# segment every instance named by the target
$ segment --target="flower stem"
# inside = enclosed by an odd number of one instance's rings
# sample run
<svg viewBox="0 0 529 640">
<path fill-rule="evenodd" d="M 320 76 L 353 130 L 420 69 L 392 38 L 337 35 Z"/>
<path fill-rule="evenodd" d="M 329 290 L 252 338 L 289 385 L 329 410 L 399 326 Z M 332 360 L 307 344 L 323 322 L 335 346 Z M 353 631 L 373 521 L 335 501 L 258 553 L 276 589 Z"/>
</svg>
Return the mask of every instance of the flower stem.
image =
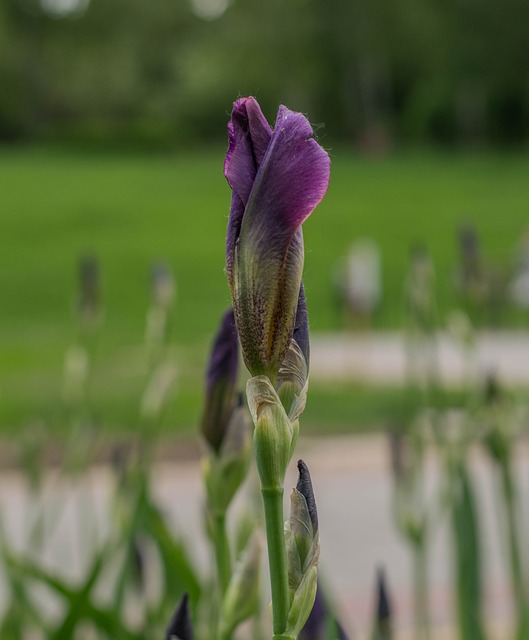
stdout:
<svg viewBox="0 0 529 640">
<path fill-rule="evenodd" d="M 415 592 L 414 596 L 415 616 L 415 636 L 417 640 L 428 640 L 429 636 L 429 615 L 428 592 L 427 565 L 426 545 L 424 538 L 414 546 L 414 552 L 414 588 Z"/>
<path fill-rule="evenodd" d="M 263 498 L 270 573 L 274 640 L 279 640 L 289 637 L 284 635 L 290 603 L 288 583 L 288 575 L 284 534 L 283 509 L 283 487 L 278 487 L 261 489 Z"/>
<path fill-rule="evenodd" d="M 222 602 L 223 597 L 228 587 L 231 577 L 231 565 L 229 544 L 226 533 L 225 512 L 213 513 L 213 525 L 214 529 L 213 534 L 214 545 L 219 587 L 220 595 L 220 602 Z"/>
</svg>

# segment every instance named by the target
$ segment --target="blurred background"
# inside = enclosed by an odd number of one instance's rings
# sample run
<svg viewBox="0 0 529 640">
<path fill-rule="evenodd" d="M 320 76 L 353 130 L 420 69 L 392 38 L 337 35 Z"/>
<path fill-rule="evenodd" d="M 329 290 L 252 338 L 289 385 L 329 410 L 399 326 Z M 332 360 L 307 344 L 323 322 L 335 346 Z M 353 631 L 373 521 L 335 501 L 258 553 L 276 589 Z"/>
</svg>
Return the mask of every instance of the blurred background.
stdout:
<svg viewBox="0 0 529 640">
<path fill-rule="evenodd" d="M 224 275 L 224 241 L 230 196 L 223 174 L 227 121 L 235 98 L 254 94 L 272 124 L 279 104 L 306 113 L 333 163 L 328 195 L 305 225 L 305 279 L 313 348 L 311 387 L 301 432 L 316 438 L 368 434 L 352 451 L 367 451 L 368 473 L 380 478 L 380 518 L 372 527 L 391 526 L 388 430 L 420 438 L 420 469 L 432 446 L 442 462 L 432 471 L 433 487 L 443 477 L 446 431 L 437 426 L 460 420 L 458 464 L 500 422 L 509 424 L 506 448 L 524 452 L 529 396 L 529 216 L 529 74 L 529 4 L 520 0 L 454 0 L 447 2 L 364 0 L 298 0 L 259 2 L 247 0 L 2 0 L 0 7 L 0 297 L 0 463 L 4 469 L 3 499 L 6 532 L 29 531 L 24 514 L 50 511 L 40 492 L 50 472 L 64 478 L 105 462 L 116 470 L 134 447 L 149 439 L 149 460 L 170 465 L 198 460 L 204 372 L 213 335 L 230 298 Z M 393 562 L 399 546 L 375 545 L 353 588 L 342 575 L 338 597 L 352 619 L 368 628 L 371 568 Z M 511 620 L 509 577 L 525 561 L 524 578 L 514 577 L 514 592 L 529 578 L 526 559 L 494 564 L 493 592 L 507 593 L 499 621 Z M 437 558 L 438 622 L 450 625 L 454 617 L 443 552 Z M 400 560 L 394 560 L 403 629 L 411 622 L 412 579 Z M 8 597 L 29 580 L 21 567 L 7 562 L 2 610 L 21 628 Z M 350 459 L 333 466 L 331 446 L 321 469 L 339 469 L 337 484 L 359 472 Z M 31 489 L 12 504 L 12 484 L 21 474 Z M 486 403 L 501 407 L 502 420 L 490 419 Z M 527 454 L 508 462 L 515 477 Z M 527 512 L 514 527 L 527 526 Z"/>
</svg>

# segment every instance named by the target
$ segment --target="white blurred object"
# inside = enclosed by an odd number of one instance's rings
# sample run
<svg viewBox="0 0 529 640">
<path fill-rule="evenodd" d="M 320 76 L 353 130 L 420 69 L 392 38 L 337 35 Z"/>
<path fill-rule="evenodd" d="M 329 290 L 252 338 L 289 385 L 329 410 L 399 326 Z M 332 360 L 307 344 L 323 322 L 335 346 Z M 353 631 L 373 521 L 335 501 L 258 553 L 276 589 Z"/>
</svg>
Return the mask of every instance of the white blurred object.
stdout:
<svg viewBox="0 0 529 640">
<path fill-rule="evenodd" d="M 362 315 L 369 315 L 374 311 L 381 299 L 381 265 L 380 252 L 376 243 L 369 239 L 359 239 L 352 243 L 346 263 L 345 276 L 346 282 L 345 291 L 348 304 L 351 310 Z"/>
</svg>

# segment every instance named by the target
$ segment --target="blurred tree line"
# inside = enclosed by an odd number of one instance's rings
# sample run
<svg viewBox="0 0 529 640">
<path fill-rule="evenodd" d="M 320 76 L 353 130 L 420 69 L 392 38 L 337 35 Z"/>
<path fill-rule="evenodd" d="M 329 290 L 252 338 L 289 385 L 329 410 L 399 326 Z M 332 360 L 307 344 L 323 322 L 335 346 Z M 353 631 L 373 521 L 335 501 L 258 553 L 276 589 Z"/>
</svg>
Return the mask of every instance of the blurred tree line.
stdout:
<svg viewBox="0 0 529 640">
<path fill-rule="evenodd" d="M 271 120 L 279 102 L 308 113 L 315 124 L 325 122 L 325 136 L 334 142 L 354 143 L 371 150 L 383 150 L 396 141 L 505 144 L 525 142 L 529 132 L 529 3 L 523 0 L 399 0 L 231 0 L 2 0 L 0 7 L 0 142 L 53 140 L 171 148 L 192 141 L 205 141 L 223 135 L 232 100 L 239 95 L 255 94 Z"/>
</svg>

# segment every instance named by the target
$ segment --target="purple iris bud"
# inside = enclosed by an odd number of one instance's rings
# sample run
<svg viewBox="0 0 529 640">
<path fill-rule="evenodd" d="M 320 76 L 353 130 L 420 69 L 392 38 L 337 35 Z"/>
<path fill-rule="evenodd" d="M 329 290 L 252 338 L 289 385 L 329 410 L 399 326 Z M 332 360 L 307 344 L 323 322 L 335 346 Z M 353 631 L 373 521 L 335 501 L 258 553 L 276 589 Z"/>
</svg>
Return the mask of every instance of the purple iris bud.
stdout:
<svg viewBox="0 0 529 640">
<path fill-rule="evenodd" d="M 293 337 L 298 344 L 305 358 L 308 367 L 310 357 L 309 333 L 307 308 L 303 282 L 301 284 L 298 301 Z"/>
<path fill-rule="evenodd" d="M 194 640 L 194 636 L 190 613 L 187 593 L 184 593 L 170 622 L 167 629 L 165 639 L 168 640 Z"/>
<path fill-rule="evenodd" d="M 237 403 L 236 385 L 238 370 L 238 341 L 233 312 L 231 309 L 224 314 L 212 348 L 206 379 L 206 400 L 202 423 L 202 432 L 204 437 L 214 450 L 218 452 L 224 438 L 233 410 Z"/>
<path fill-rule="evenodd" d="M 232 197 L 226 244 L 226 272 L 232 296 L 236 322 L 246 365 L 253 375 L 265 374 L 274 379 L 288 349 L 295 328 L 304 256 L 301 226 L 324 196 L 328 187 L 330 164 L 329 156 L 312 137 L 313 131 L 306 117 L 280 105 L 274 129 L 269 126 L 256 100 L 250 96 L 235 102 L 228 128 L 229 145 L 224 168 L 225 175 L 232 190 Z"/>
<path fill-rule="evenodd" d="M 298 482 L 296 487 L 297 491 L 303 495 L 305 499 L 312 524 L 315 533 L 318 529 L 318 518 L 316 505 L 310 473 L 308 468 L 303 460 L 299 460 L 297 465 L 299 474 Z"/>
</svg>

